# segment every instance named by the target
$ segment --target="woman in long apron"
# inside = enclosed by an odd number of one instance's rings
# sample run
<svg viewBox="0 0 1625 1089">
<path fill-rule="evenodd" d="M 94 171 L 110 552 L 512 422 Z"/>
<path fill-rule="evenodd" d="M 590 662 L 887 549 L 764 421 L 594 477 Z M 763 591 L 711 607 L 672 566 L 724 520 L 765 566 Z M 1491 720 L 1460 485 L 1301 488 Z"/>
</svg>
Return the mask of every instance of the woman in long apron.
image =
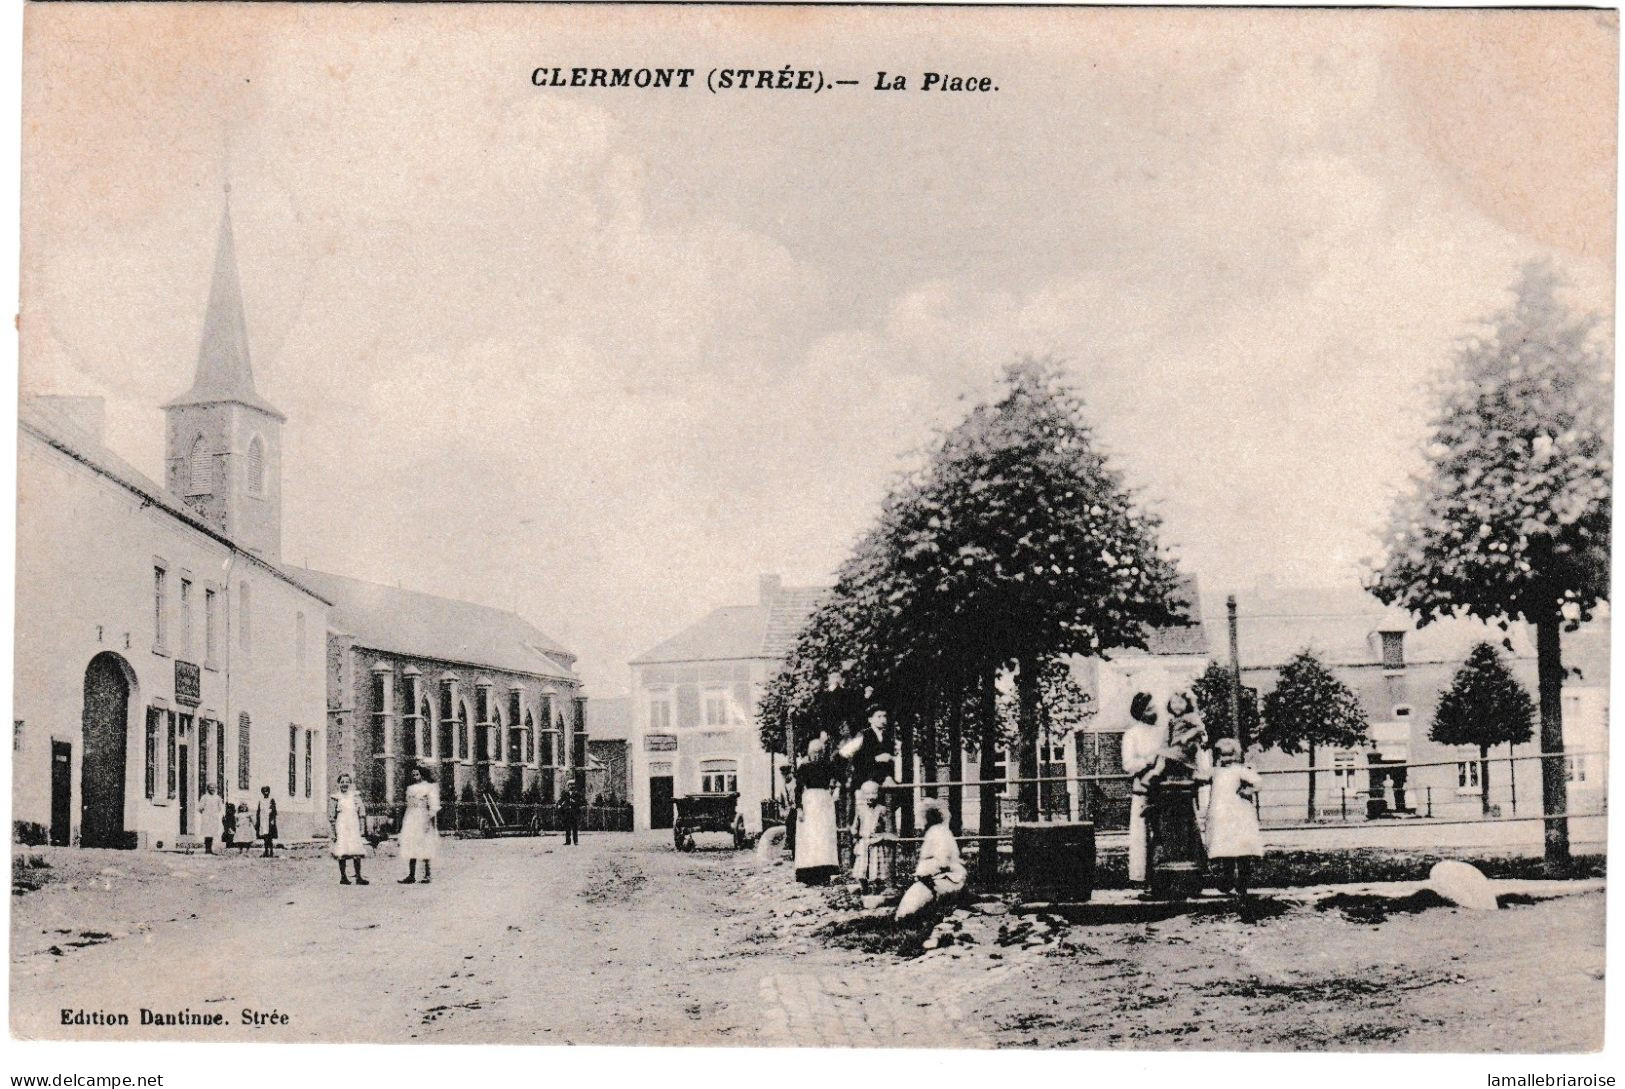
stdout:
<svg viewBox="0 0 1625 1089">
<path fill-rule="evenodd" d="M 807 757 L 800 765 L 797 773 L 801 796 L 801 803 L 797 826 L 795 863 L 797 879 L 807 885 L 824 885 L 839 868 L 834 797 L 834 768 L 826 757 L 822 739 L 809 743 Z"/>
</svg>

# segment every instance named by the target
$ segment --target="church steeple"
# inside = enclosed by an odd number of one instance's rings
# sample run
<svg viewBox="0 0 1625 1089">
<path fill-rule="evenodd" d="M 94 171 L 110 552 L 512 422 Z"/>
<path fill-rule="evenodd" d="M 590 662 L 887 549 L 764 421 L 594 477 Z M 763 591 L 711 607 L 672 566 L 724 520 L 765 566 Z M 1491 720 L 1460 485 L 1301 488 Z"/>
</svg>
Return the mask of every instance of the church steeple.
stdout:
<svg viewBox="0 0 1625 1089">
<path fill-rule="evenodd" d="M 166 484 L 218 530 L 266 559 L 275 560 L 280 552 L 280 500 L 281 426 L 286 417 L 257 394 L 254 384 L 230 213 L 228 186 L 217 242 L 214 267 L 192 388 L 166 404 Z"/>
<path fill-rule="evenodd" d="M 249 406 L 281 420 L 286 417 L 258 395 L 254 383 L 232 228 L 228 184 L 219 229 L 212 281 L 204 321 L 195 377 L 191 389 L 169 402 L 164 407 L 232 402 Z"/>
</svg>

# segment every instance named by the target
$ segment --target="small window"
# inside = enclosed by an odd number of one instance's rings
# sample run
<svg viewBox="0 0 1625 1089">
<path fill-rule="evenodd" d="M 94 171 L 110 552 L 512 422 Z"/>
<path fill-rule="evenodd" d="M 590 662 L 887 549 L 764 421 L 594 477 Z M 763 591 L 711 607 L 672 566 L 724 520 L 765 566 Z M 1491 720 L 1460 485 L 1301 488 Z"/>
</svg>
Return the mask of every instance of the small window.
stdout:
<svg viewBox="0 0 1625 1089">
<path fill-rule="evenodd" d="M 651 698 L 649 705 L 649 719 L 651 731 L 662 732 L 669 731 L 672 726 L 672 705 L 669 697 L 663 695 Z"/>
<path fill-rule="evenodd" d="M 205 632 L 205 665 L 212 668 L 217 665 L 219 650 L 219 636 L 218 595 L 215 590 L 206 588 L 204 592 Z"/>
<path fill-rule="evenodd" d="M 183 577 L 179 584 L 179 600 L 181 625 L 180 638 L 180 653 L 185 659 L 190 659 L 192 655 L 193 633 L 192 602 L 192 581 Z"/>
<path fill-rule="evenodd" d="M 1382 647 L 1383 668 L 1394 670 L 1403 669 L 1405 665 L 1403 645 L 1404 633 L 1396 631 L 1380 632 Z"/>
<path fill-rule="evenodd" d="M 1586 783 L 1588 776 L 1588 758 L 1584 756 L 1564 756 L 1565 775 L 1566 781 L 1572 783 Z"/>
<path fill-rule="evenodd" d="M 703 714 L 703 724 L 708 727 L 726 726 L 730 724 L 729 707 L 729 696 L 726 690 L 707 690 L 704 695 Z"/>
<path fill-rule="evenodd" d="M 701 763 L 701 792 L 710 794 L 737 793 L 737 760 L 708 760 Z"/>
<path fill-rule="evenodd" d="M 1355 778 L 1359 765 L 1359 754 L 1347 751 L 1334 752 L 1332 761 L 1334 780 L 1340 786 L 1349 787 L 1353 786 Z"/>
<path fill-rule="evenodd" d="M 239 790 L 246 792 L 251 789 L 251 765 L 250 761 L 251 747 L 251 722 L 248 713 L 240 713 L 238 725 L 237 785 Z"/>
<path fill-rule="evenodd" d="M 1409 705 L 1399 705 L 1393 708 L 1393 714 L 1396 720 L 1408 719 L 1412 713 L 1412 707 Z"/>
<path fill-rule="evenodd" d="M 249 495 L 258 497 L 264 494 L 264 459 L 265 449 L 263 441 L 259 436 L 255 436 L 250 444 L 247 455 L 247 488 Z"/>
<path fill-rule="evenodd" d="M 1476 761 L 1457 762 L 1458 784 L 1458 793 L 1471 794 L 1479 792 L 1480 788 L 1480 764 Z"/>
<path fill-rule="evenodd" d="M 167 572 L 163 566 L 154 566 L 153 591 L 154 647 L 157 651 L 162 652 L 166 645 L 167 628 L 166 619 Z"/>
<path fill-rule="evenodd" d="M 206 494 L 212 492 L 212 459 L 209 454 L 204 437 L 200 433 L 194 440 L 188 453 L 187 464 L 188 486 L 187 491 L 189 495 Z"/>
</svg>

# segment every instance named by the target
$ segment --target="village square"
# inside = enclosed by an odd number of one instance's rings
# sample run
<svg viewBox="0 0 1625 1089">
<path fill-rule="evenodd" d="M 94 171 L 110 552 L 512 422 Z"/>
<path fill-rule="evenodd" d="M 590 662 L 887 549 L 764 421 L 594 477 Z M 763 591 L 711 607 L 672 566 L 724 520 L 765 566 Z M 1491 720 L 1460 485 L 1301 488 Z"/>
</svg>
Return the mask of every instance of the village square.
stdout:
<svg viewBox="0 0 1625 1089">
<path fill-rule="evenodd" d="M 544 97 L 595 89 L 532 63 L 503 106 L 547 134 L 535 152 L 461 123 L 429 92 L 380 117 L 376 148 L 419 137 L 408 105 L 433 118 L 434 151 L 486 166 L 493 181 L 445 188 L 440 164 L 365 165 L 324 105 L 222 76 L 225 149 L 184 153 L 192 184 L 141 204 L 120 190 L 92 194 L 151 275 L 74 304 L 102 236 L 41 201 L 78 174 L 38 142 L 26 213 L 42 224 L 29 260 L 19 430 L 13 738 L 11 1032 L 22 1039 L 1295 1051 L 1578 1052 L 1602 1047 L 1609 700 L 1613 344 L 1607 273 L 1590 252 L 1457 215 L 1454 189 L 1427 190 L 1436 217 L 1400 228 L 1374 201 L 1273 234 L 1213 214 L 1193 182 L 1089 221 L 1119 255 L 1064 290 L 1042 282 L 1090 259 L 1046 190 L 1009 196 L 1010 238 L 973 234 L 987 199 L 973 163 L 942 168 L 954 215 L 876 215 L 925 256 L 843 235 L 851 205 L 751 211 L 731 235 L 691 186 L 651 182 L 628 133 L 672 138 L 644 115 Z M 1339 232 L 1324 251 L 1301 241 L 1347 213 L 1450 265 L 1449 290 L 1420 291 L 1416 269 Z M 1336 123 L 1387 136 L 1384 66 L 1423 81 L 1385 38 L 1370 71 L 1324 45 L 1368 99 Z M 1268 184 L 1326 196 L 1331 120 L 1291 128 L 1296 166 Z M 58 30 L 144 87 L 130 43 L 75 11 Z M 916 99 L 1036 103 L 976 58 L 942 58 L 989 93 Z M 1258 87 L 1242 86 L 1212 114 L 1255 150 Z M 33 87 L 41 118 L 81 117 L 85 91 L 70 81 Z M 758 231 L 780 231 L 853 279 L 808 270 Z M 1048 142 L 1009 119 L 982 134 L 1031 151 Z M 1365 164 L 1399 193 L 1436 175 Z M 345 70 L 316 100 L 376 94 Z M 950 250 L 979 296 L 933 278 Z M 917 279 L 882 316 L 891 263 Z M 1198 225 L 1162 238 L 1160 201 Z M 547 251 L 593 281 L 521 263 Z M 1170 291 L 1165 277 L 1200 259 L 1211 272 Z M 1280 81 L 1339 99 L 1288 63 Z M 369 43 L 401 33 L 351 13 Z M 285 153 L 336 173 L 289 175 Z M 126 304 L 135 340 L 100 315 Z M 639 151 L 679 171 L 679 147 Z M 154 132 L 185 127 L 155 106 Z"/>
</svg>

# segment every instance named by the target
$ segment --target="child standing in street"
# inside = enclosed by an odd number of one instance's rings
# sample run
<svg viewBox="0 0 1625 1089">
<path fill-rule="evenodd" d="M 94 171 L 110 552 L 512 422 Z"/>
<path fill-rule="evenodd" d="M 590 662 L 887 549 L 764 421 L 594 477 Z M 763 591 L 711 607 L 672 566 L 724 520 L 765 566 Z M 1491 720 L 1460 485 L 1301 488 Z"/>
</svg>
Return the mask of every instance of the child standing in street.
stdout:
<svg viewBox="0 0 1625 1089">
<path fill-rule="evenodd" d="M 1230 887 L 1240 898 L 1246 898 L 1251 859 L 1263 856 L 1262 839 L 1254 803 L 1261 781 L 1259 774 L 1244 762 L 1241 746 L 1235 739 L 1223 738 L 1214 745 L 1216 765 L 1213 769 L 1206 825 L 1207 852 L 1210 860 L 1220 865 L 1224 875 L 1221 888 Z"/>
<path fill-rule="evenodd" d="M 331 796 L 329 808 L 330 826 L 333 838 L 332 854 L 338 860 L 341 884 L 347 885 L 351 883 L 346 871 L 346 860 L 353 860 L 356 885 L 370 884 L 361 874 L 361 861 L 365 852 L 363 830 L 365 807 L 359 796 L 353 790 L 352 778 L 347 772 L 338 776 L 338 792 Z"/>
</svg>

